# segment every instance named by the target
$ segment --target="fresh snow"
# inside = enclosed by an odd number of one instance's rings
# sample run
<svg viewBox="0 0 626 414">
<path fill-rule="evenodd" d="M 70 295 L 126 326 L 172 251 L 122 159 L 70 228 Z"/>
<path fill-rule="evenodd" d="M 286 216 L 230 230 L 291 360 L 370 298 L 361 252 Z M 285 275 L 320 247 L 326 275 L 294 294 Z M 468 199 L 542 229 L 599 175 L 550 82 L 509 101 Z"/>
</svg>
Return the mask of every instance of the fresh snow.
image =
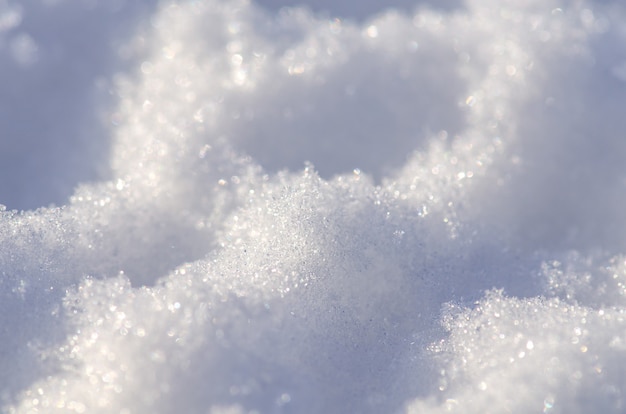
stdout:
<svg viewBox="0 0 626 414">
<path fill-rule="evenodd" d="M 626 9 L 619 1 L 511 0 L 420 1 L 397 0 L 393 2 L 312 0 L 298 7 L 284 0 L 124 1 L 0 0 L 0 334 L 0 411 L 8 413 L 494 413 L 626 413 L 626 137 Z"/>
</svg>

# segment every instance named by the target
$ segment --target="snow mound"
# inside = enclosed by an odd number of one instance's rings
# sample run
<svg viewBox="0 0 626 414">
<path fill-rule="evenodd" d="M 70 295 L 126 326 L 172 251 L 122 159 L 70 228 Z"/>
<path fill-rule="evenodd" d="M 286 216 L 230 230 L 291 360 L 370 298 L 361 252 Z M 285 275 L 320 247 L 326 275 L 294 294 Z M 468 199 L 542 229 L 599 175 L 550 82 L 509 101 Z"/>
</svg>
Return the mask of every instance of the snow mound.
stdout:
<svg viewBox="0 0 626 414">
<path fill-rule="evenodd" d="M 113 95 L 92 110 L 110 123 L 106 128 L 94 121 L 79 87 L 66 92 L 80 111 L 69 126 L 55 123 L 49 136 L 36 142 L 52 140 L 87 169 L 58 166 L 63 185 L 33 197 L 42 205 L 52 201 L 64 205 L 0 212 L 0 315 L 3 331 L 0 353 L 2 411 L 12 413 L 96 413 L 465 412 L 623 413 L 625 353 L 624 305 L 626 272 L 623 204 L 625 180 L 623 130 L 625 11 L 617 2 L 475 1 L 438 7 L 398 2 L 398 9 L 364 17 L 328 7 L 326 14 L 299 7 L 276 9 L 279 2 L 209 1 L 145 3 L 127 23 L 102 22 L 101 49 L 118 27 L 134 27 L 108 67 L 89 54 L 82 83 L 106 85 Z M 80 12 L 61 1 L 22 7 L 11 2 L 0 3 L 0 54 L 12 54 L 13 65 L 54 72 L 54 44 L 36 46 L 24 19 L 46 10 L 93 18 L 101 4 Z M 93 126 L 96 147 L 112 136 L 106 156 L 58 136 L 64 131 L 82 131 Z M 53 101 L 30 92 L 21 99 L 47 112 Z M 28 135 L 31 130 L 17 121 L 9 127 Z M 104 162 L 106 172 L 94 173 L 93 165 Z M 17 178 L 14 188 L 27 185 L 28 177 Z M 25 195 L 9 191 L 18 206 Z M 132 7 L 121 1 L 110 13 Z M 321 2 L 309 4 L 315 11 L 327 6 Z"/>
</svg>

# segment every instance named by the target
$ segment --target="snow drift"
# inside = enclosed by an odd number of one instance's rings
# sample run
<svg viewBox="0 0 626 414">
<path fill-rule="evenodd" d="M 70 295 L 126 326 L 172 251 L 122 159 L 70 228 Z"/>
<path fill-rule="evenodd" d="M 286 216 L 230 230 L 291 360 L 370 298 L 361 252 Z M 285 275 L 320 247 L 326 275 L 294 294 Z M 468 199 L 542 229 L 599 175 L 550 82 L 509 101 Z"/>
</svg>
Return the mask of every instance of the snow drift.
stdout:
<svg viewBox="0 0 626 414">
<path fill-rule="evenodd" d="M 3 59 L 1 164 L 4 208 L 0 215 L 1 324 L 0 363 L 3 412 L 100 413 L 459 412 L 624 412 L 626 353 L 626 219 L 622 207 L 626 198 L 626 140 L 625 10 L 618 2 L 498 1 L 435 4 L 398 2 L 394 12 L 352 2 L 337 9 L 321 1 L 287 9 L 277 2 L 207 0 L 154 3 L 0 2 L 0 55 Z M 73 46 L 83 32 L 94 49 Z M 34 125 L 24 121 L 26 107 L 34 115 Z M 54 75 L 66 80 L 66 88 L 55 87 Z M 45 12 L 53 16 L 35 30 Z M 52 148 L 48 164 L 37 163 Z"/>
</svg>

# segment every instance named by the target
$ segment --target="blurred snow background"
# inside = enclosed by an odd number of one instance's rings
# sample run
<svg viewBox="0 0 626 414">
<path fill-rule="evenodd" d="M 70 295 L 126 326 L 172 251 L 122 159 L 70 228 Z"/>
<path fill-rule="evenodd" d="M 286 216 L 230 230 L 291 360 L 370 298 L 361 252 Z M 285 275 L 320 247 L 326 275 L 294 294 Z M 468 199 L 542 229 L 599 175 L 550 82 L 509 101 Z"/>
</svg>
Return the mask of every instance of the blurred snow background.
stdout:
<svg viewBox="0 0 626 414">
<path fill-rule="evenodd" d="M 19 1 L 0 0 L 0 203 L 7 207 L 0 214 L 0 395 L 3 413 L 114 413 L 447 412 L 471 413 L 532 412 L 625 412 L 626 222 L 622 208 L 625 200 L 626 9 L 615 1 L 512 1 L 312 1 L 301 5 L 283 1 Z"/>
</svg>

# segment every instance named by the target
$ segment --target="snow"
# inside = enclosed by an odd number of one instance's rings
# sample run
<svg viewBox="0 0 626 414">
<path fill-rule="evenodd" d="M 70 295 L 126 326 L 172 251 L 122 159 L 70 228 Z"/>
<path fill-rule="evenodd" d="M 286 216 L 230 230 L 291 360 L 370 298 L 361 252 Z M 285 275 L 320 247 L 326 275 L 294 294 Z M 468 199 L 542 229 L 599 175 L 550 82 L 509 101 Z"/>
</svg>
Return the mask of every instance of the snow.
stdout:
<svg viewBox="0 0 626 414">
<path fill-rule="evenodd" d="M 626 9 L 615 1 L 396 1 L 383 8 L 376 2 L 312 0 L 299 7 L 277 0 L 128 1 L 4 0 L 0 2 L 0 204 L 0 336 L 0 404 L 6 413 L 381 413 L 624 412 L 626 403 L 626 219 L 625 118 Z"/>
</svg>

